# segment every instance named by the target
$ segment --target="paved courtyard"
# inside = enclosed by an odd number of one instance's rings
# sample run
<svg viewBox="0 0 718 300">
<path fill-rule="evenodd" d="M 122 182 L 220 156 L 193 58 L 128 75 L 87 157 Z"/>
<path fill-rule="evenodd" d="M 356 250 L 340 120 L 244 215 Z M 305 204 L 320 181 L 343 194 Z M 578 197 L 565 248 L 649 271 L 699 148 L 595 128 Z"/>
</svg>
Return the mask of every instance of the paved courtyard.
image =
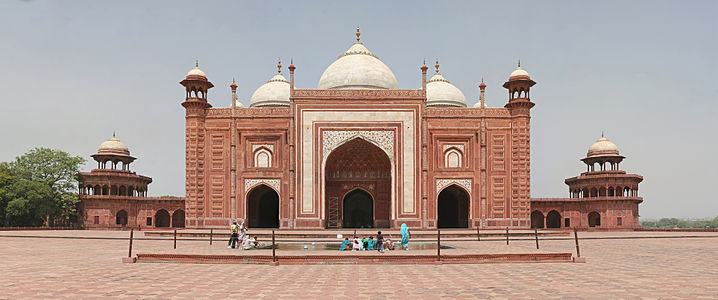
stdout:
<svg viewBox="0 0 718 300">
<path fill-rule="evenodd" d="M 665 233 L 643 232 L 605 233 L 581 233 L 581 254 L 589 259 L 587 264 L 557 263 L 527 263 L 448 265 L 288 265 L 274 267 L 266 265 L 155 263 L 122 264 L 120 258 L 127 255 L 127 241 L 113 238 L 127 238 L 128 232 L 104 231 L 0 231 L 0 252 L 3 261 L 0 265 L 0 299 L 68 297 L 79 299 L 112 297 L 133 299 L 146 298 L 353 298 L 390 299 L 421 298 L 528 298 L 538 299 L 567 298 L 604 299 L 615 298 L 673 298 L 716 299 L 718 293 L 718 233 Z M 534 240 L 513 241 L 507 249 L 504 241 L 445 242 L 467 252 L 536 252 Z M 136 240 L 134 253 L 155 253 L 172 251 L 172 240 Z M 222 248 L 226 241 L 219 241 L 210 249 L 204 242 L 180 240 L 176 252 L 193 251 L 233 251 Z M 541 251 L 575 252 L 572 238 L 541 241 Z M 29 236 L 49 236 L 57 238 L 34 238 Z"/>
</svg>

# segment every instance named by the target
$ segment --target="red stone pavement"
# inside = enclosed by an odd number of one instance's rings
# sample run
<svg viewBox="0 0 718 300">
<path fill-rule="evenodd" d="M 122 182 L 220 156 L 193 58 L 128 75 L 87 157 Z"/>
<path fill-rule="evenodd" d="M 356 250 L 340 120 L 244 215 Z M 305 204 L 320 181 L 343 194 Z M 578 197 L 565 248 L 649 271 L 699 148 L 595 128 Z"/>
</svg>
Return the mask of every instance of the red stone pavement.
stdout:
<svg viewBox="0 0 718 300">
<path fill-rule="evenodd" d="M 581 241 L 581 254 L 589 259 L 587 264 L 555 263 L 527 263 L 448 265 L 292 265 L 274 267 L 265 265 L 156 263 L 122 264 L 120 258 L 127 255 L 127 240 L 80 239 L 76 237 L 124 238 L 129 232 L 105 231 L 15 231 L 0 233 L 0 299 L 38 298 L 162 298 L 347 298 L 362 299 L 447 298 L 500 298 L 577 298 L 596 299 L 619 298 L 673 298 L 718 299 L 718 233 L 597 232 L 579 233 L 584 238 L 613 237 L 609 239 L 586 239 Z M 534 240 L 514 241 L 507 248 L 504 241 L 446 242 L 460 247 L 457 251 L 479 252 L 490 251 L 536 251 Z M 185 251 L 240 252 L 222 248 L 227 241 L 219 241 L 211 248 L 198 241 L 179 241 L 177 254 Z M 162 240 L 136 240 L 136 252 L 172 252 L 172 239 Z M 575 251 L 572 238 L 541 241 L 541 251 L 566 252 Z M 48 236 L 72 238 L 30 238 L 13 236 Z"/>
</svg>

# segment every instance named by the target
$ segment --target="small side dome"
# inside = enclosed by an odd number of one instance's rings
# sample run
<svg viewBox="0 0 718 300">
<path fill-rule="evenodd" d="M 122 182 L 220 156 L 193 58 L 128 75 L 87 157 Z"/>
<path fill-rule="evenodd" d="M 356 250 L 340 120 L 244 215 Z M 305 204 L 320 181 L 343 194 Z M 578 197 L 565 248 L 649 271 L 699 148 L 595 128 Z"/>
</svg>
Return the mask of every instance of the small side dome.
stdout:
<svg viewBox="0 0 718 300">
<path fill-rule="evenodd" d="M 620 155 L 617 146 L 612 142 L 603 136 L 590 146 L 588 150 L 587 157 L 604 156 L 616 156 Z"/>
<path fill-rule="evenodd" d="M 290 104 L 289 100 L 290 94 L 290 84 L 285 77 L 278 73 L 255 91 L 251 97 L 250 103 L 250 107 L 273 106 L 289 106 Z"/>
<path fill-rule="evenodd" d="M 353 45 L 324 71 L 319 81 L 318 88 L 321 89 L 398 89 L 398 83 L 394 75 L 391 70 L 359 41 L 359 33 L 357 28 L 357 42 Z"/>
<path fill-rule="evenodd" d="M 456 87 L 447 80 L 438 72 L 426 83 L 426 88 L 427 106 L 443 106 L 466 107 L 466 99 L 464 94 Z"/>
<path fill-rule="evenodd" d="M 519 76 L 523 76 L 530 77 L 527 71 L 526 71 L 520 67 L 518 67 L 510 74 L 510 78 L 513 78 Z"/>
<path fill-rule="evenodd" d="M 206 80 L 207 78 L 205 74 L 198 66 L 198 62 L 197 60 L 194 68 L 193 68 L 188 72 L 186 77 L 188 78 L 193 77 L 201 77 L 201 78 Z"/>
<path fill-rule="evenodd" d="M 129 156 L 130 154 L 128 147 L 114 136 L 114 133 L 113 137 L 104 142 L 100 145 L 98 150 L 98 154 L 108 154 L 121 155 L 125 155 Z"/>
<path fill-rule="evenodd" d="M 482 106 L 480 101 L 478 102 L 472 107 L 477 108 L 487 108 L 487 106 L 484 102 L 483 106 Z"/>
</svg>

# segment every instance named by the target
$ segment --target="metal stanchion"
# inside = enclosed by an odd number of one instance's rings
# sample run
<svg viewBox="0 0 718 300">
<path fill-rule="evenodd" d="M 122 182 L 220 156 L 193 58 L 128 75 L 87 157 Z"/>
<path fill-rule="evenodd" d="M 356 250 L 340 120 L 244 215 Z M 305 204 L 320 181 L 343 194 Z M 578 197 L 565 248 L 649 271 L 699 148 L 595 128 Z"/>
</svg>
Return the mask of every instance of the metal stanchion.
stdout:
<svg viewBox="0 0 718 300">
<path fill-rule="evenodd" d="M 577 257 L 581 257 L 580 252 L 579 243 L 577 234 L 577 230 L 575 226 L 574 228 L 575 244 L 577 253 Z"/>
<path fill-rule="evenodd" d="M 437 261 L 441 261 L 441 244 L 440 237 L 441 237 L 440 233 L 440 229 L 437 228 Z"/>
<path fill-rule="evenodd" d="M 276 257 L 276 253 L 275 238 L 275 232 L 276 231 L 272 230 L 272 263 L 269 265 L 276 266 L 278 265 Z"/>
<path fill-rule="evenodd" d="M 477 241 L 480 241 L 480 231 L 478 226 L 477 229 Z"/>
<path fill-rule="evenodd" d="M 506 227 L 506 244 L 509 245 L 509 229 L 510 228 Z"/>
<path fill-rule="evenodd" d="M 210 229 L 210 231 L 209 244 L 212 245 L 213 241 L 213 229 Z"/>
<path fill-rule="evenodd" d="M 178 230 L 174 229 L 174 249 L 176 249 L 177 245 L 177 231 Z"/>
<path fill-rule="evenodd" d="M 537 230 L 535 227 L 535 234 L 536 248 L 539 249 L 539 243 Z"/>
<path fill-rule="evenodd" d="M 129 240 L 129 250 L 128 257 L 132 258 L 132 254 L 133 238 L 133 229 L 131 229 Z"/>
</svg>

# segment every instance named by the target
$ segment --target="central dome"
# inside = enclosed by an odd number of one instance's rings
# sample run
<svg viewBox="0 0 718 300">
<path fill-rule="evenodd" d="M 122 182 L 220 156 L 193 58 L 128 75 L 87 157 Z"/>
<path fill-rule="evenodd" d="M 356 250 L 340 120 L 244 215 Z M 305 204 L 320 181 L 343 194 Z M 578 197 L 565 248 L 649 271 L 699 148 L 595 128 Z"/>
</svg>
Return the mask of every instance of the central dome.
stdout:
<svg viewBox="0 0 718 300">
<path fill-rule="evenodd" d="M 325 70 L 319 81 L 318 88 L 321 89 L 398 89 L 398 83 L 392 71 L 360 42 L 358 41 L 352 46 Z"/>
</svg>

